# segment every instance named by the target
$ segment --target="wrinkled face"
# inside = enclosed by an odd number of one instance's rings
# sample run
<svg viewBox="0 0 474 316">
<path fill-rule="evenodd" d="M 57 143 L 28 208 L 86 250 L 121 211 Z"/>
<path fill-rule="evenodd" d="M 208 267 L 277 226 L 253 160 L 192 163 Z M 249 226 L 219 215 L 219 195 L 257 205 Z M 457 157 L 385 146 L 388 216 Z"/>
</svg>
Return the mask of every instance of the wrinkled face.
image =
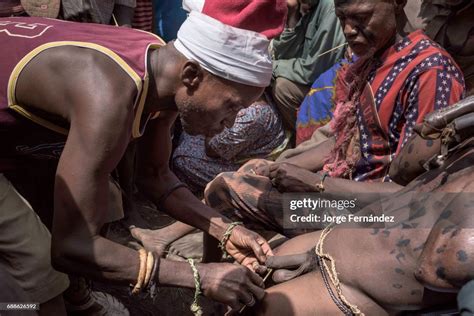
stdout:
<svg viewBox="0 0 474 316">
<path fill-rule="evenodd" d="M 344 34 L 351 48 L 356 55 L 361 56 L 365 55 L 372 46 L 378 52 L 392 44 L 395 38 L 396 32 L 396 18 L 394 2 L 385 0 L 335 0 L 336 14 L 340 21 L 343 28 Z"/>
<path fill-rule="evenodd" d="M 263 88 L 249 86 L 232 82 L 207 74 L 204 77 L 198 88 L 192 91 L 188 87 L 183 87 L 178 90 L 175 97 L 175 101 L 179 111 L 182 125 L 184 130 L 191 135 L 198 135 L 213 136 L 223 131 L 225 127 L 229 128 L 233 126 L 237 114 L 240 110 L 249 106 L 260 97 L 263 92 Z"/>
</svg>

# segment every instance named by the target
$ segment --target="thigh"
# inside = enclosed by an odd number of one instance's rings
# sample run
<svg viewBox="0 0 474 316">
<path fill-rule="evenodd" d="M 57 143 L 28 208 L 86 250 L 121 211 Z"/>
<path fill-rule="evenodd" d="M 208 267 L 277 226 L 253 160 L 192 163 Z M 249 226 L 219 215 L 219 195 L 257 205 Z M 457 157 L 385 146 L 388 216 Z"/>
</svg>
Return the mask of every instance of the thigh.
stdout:
<svg viewBox="0 0 474 316">
<path fill-rule="evenodd" d="M 0 173 L 0 264 L 15 280 L 28 295 L 36 302 L 42 303 L 62 293 L 68 287 L 68 280 L 67 276 L 54 270 L 51 264 L 51 237 L 49 232 L 26 200 L 21 196 L 4 176 Z"/>
<path fill-rule="evenodd" d="M 283 244 L 274 250 L 275 255 L 283 256 L 284 255 L 292 255 L 297 254 L 304 253 L 315 247 L 319 239 L 321 231 L 304 234 L 293 238 L 287 241 Z"/>
<path fill-rule="evenodd" d="M 342 315 L 341 311 L 331 297 L 318 270 L 309 273 L 284 283 L 269 288 L 263 301 L 257 307 L 257 315 L 305 316 L 308 315 Z M 346 299 L 366 315 L 387 315 L 386 311 L 357 289 L 352 287 L 348 287 L 342 284 L 343 293 Z"/>
</svg>

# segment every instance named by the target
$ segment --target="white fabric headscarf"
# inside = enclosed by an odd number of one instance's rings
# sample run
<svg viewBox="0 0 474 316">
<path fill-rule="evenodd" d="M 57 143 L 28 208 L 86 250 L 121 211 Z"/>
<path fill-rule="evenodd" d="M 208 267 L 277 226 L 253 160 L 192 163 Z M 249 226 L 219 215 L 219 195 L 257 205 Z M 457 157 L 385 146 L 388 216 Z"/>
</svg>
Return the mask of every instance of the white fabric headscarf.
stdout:
<svg viewBox="0 0 474 316">
<path fill-rule="evenodd" d="M 272 61 L 268 49 L 270 41 L 267 37 L 257 32 L 238 28 L 230 26 L 200 12 L 202 8 L 202 1 L 196 0 L 184 0 L 183 7 L 191 11 L 188 17 L 179 30 L 174 45 L 179 52 L 189 59 L 198 62 L 204 69 L 217 76 L 236 82 L 252 86 L 265 87 L 269 85 L 272 75 Z"/>
</svg>

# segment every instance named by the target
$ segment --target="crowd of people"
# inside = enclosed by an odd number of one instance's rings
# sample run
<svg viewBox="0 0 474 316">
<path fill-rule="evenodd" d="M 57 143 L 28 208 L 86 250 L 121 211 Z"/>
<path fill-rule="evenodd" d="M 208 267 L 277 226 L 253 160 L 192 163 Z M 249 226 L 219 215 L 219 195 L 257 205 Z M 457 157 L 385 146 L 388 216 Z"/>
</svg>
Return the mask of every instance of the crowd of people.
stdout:
<svg viewBox="0 0 474 316">
<path fill-rule="evenodd" d="M 15 311 L 20 315 L 131 315 L 125 306 L 111 294 L 92 290 L 91 281 L 117 285 L 130 289 L 130 295 L 158 295 L 157 287 L 191 288 L 195 294 L 190 310 L 196 316 L 216 313 L 201 307 L 200 294 L 226 307 L 228 314 L 269 315 L 372 315 L 450 313 L 474 315 L 474 68 L 474 3 L 469 0 L 237 0 L 233 1 L 203 0 L 166 1 L 162 0 L 8 0 L 0 3 L 0 228 L 0 302 L 37 302 L 36 311 Z M 391 222 L 356 225 L 348 223 L 288 226 L 288 196 L 358 201 L 356 210 L 345 207 L 350 216 L 394 218 Z M 153 230 L 140 203 L 151 205 L 146 212 L 171 216 L 173 224 Z M 197 256 L 179 248 L 171 257 L 173 244 L 197 232 L 202 232 L 199 238 L 189 239 L 185 248 L 203 249 Z M 113 239 L 114 227 L 123 227 L 134 245 Z M 328 208 L 322 213 L 333 216 Z"/>
</svg>

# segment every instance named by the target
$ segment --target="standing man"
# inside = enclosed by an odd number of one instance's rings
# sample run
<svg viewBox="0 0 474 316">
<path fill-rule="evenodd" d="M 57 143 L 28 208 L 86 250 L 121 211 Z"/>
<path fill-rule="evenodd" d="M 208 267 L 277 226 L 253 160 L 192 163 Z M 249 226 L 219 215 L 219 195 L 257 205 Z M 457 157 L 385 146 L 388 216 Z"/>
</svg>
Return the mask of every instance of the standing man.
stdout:
<svg viewBox="0 0 474 316">
<path fill-rule="evenodd" d="M 14 226 L 15 239 L 30 243 L 29 248 L 41 252 L 42 256 L 28 265 L 14 265 L 11 258 L 21 261 L 31 254 L 10 249 L 0 249 L 3 264 L 14 272 L 20 270 L 43 271 L 36 284 L 30 284 L 30 293 L 42 293 L 44 302 L 62 292 L 68 284 L 50 268 L 49 251 L 51 245 L 52 263 L 58 270 L 99 280 L 107 280 L 126 285 L 132 284 L 135 293 L 154 283 L 194 288 L 196 275 L 200 276 L 202 293 L 236 309 L 252 304 L 263 295 L 263 282 L 259 277 L 243 267 L 227 264 L 204 264 L 191 268 L 186 263 L 170 262 L 145 251 L 138 252 L 103 238 L 100 233 L 105 223 L 118 218 L 108 210 L 109 174 L 117 165 L 130 141 L 135 139 L 139 144 L 140 188 L 152 201 L 177 219 L 201 229 L 222 242 L 223 248 L 239 262 L 254 269 L 272 253 L 266 241 L 259 235 L 233 223 L 195 198 L 171 172 L 168 165 L 171 147 L 170 128 L 179 113 L 185 131 L 192 135 L 201 134 L 212 136 L 233 125 L 237 112 L 256 100 L 270 82 L 272 66 L 268 50 L 269 39 L 281 33 L 286 9 L 286 4 L 276 0 L 236 1 L 222 9 L 217 0 L 207 0 L 198 11 L 193 11 L 180 30 L 177 42 L 166 45 L 151 34 L 129 29 L 36 18 L 9 18 L 0 20 L 0 39 L 5 48 L 0 63 L 0 130 L 2 142 L 0 172 L 22 168 L 22 164 L 37 158 L 59 159 L 56 173 L 54 196 L 54 217 L 50 243 L 48 232 L 39 220 L 28 222 L 42 232 L 31 239 L 32 229 L 20 225 L 24 219 L 35 217 L 31 208 L 13 188 L 5 177 L 1 176 L 0 215 L 11 217 L 12 221 L 0 223 Z M 41 291 L 55 278 L 59 278 L 52 291 Z M 0 235 L 1 241 L 12 242 L 2 228 Z M 24 211 L 21 219 L 15 210 L 21 207 Z M 133 43 L 132 49 L 123 43 Z"/>
</svg>

